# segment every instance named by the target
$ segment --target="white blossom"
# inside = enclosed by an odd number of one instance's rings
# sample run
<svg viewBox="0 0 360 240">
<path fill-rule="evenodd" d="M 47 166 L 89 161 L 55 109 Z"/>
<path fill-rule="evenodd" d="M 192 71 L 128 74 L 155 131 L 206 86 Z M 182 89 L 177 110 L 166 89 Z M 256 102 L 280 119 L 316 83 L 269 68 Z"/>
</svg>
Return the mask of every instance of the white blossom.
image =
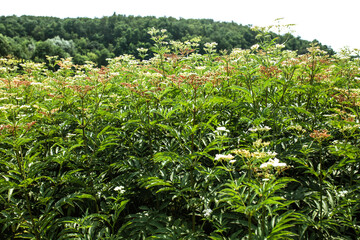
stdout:
<svg viewBox="0 0 360 240">
<path fill-rule="evenodd" d="M 42 83 L 38 82 L 31 82 L 30 85 L 42 85 Z"/>
<path fill-rule="evenodd" d="M 209 217 L 213 211 L 210 209 L 208 208 L 204 210 L 203 213 L 205 217 Z"/>
<path fill-rule="evenodd" d="M 75 136 L 76 136 L 76 134 L 70 133 L 68 133 L 66 137 L 69 138 Z"/>
<path fill-rule="evenodd" d="M 27 105 L 22 105 L 21 104 L 20 109 L 25 108 L 31 108 L 31 106 Z"/>
<path fill-rule="evenodd" d="M 258 44 L 254 44 L 256 45 L 251 46 L 251 50 L 256 50 L 261 46 Z"/>
<path fill-rule="evenodd" d="M 262 169 L 270 167 L 279 168 L 283 168 L 287 167 L 287 164 L 285 163 L 280 162 L 279 159 L 275 158 L 274 158 L 272 159 L 271 159 L 267 162 L 261 164 L 260 167 Z"/>
<path fill-rule="evenodd" d="M 215 42 L 211 42 L 213 43 L 206 43 L 203 45 L 207 48 L 215 48 L 218 44 Z"/>
<path fill-rule="evenodd" d="M 226 127 L 218 127 L 217 126 L 216 131 L 221 132 L 219 131 L 229 132 L 228 128 L 227 130 Z"/>
<path fill-rule="evenodd" d="M 125 193 L 125 189 L 124 186 L 118 186 L 114 188 L 114 191 L 117 191 L 121 194 Z"/>
<path fill-rule="evenodd" d="M 272 127 L 266 126 L 262 127 L 258 126 L 256 127 L 247 129 L 249 130 L 248 131 L 252 132 L 263 131 L 261 132 L 266 132 L 272 129 L 270 128 Z"/>
<path fill-rule="evenodd" d="M 195 68 L 198 70 L 205 70 L 206 68 L 206 66 L 196 66 Z"/>
<path fill-rule="evenodd" d="M 347 190 L 342 190 L 344 191 L 339 191 L 338 193 L 339 197 L 346 197 L 344 196 L 349 193 L 348 192 Z"/>
<path fill-rule="evenodd" d="M 217 161 L 226 160 L 231 160 L 235 157 L 234 156 L 230 154 L 226 155 L 222 154 L 216 154 L 215 159 L 213 159 Z"/>
</svg>

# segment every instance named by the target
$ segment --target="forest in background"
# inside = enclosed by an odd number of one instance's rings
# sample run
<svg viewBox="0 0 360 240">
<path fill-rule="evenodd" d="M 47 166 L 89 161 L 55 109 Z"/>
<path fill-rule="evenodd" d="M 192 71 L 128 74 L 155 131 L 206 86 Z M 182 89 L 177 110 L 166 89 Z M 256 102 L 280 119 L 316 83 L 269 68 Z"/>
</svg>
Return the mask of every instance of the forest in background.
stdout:
<svg viewBox="0 0 360 240">
<path fill-rule="evenodd" d="M 206 42 L 218 42 L 217 50 L 230 50 L 236 48 L 248 49 L 258 42 L 256 38 L 256 32 L 252 31 L 250 25 L 243 25 L 232 22 L 219 22 L 209 19 L 178 19 L 170 17 L 148 17 L 117 15 L 112 16 L 99 18 L 66 18 L 27 16 L 0 16 L 0 56 L 5 57 L 9 56 L 17 58 L 39 62 L 46 62 L 46 56 L 58 56 L 62 58 L 72 57 L 75 64 L 83 64 L 87 61 L 92 61 L 99 66 L 108 64 L 106 59 L 125 54 L 130 54 L 140 58 L 137 48 L 149 48 L 153 45 L 147 31 L 153 27 L 159 29 L 167 29 L 169 40 L 180 41 L 201 37 L 200 48 L 201 50 Z M 292 50 L 297 50 L 298 54 L 305 54 L 311 42 L 294 36 L 289 33 L 279 36 L 274 33 L 274 37 L 279 37 L 279 42 L 285 43 L 285 49 Z M 314 40 L 320 47 L 331 55 L 335 53 L 331 48 Z"/>
</svg>

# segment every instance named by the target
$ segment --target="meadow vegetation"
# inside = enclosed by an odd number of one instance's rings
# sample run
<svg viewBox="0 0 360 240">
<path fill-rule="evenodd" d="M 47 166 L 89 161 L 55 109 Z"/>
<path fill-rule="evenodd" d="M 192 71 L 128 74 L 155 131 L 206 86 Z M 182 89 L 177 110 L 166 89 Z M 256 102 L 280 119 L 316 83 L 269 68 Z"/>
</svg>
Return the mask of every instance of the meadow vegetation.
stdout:
<svg viewBox="0 0 360 240">
<path fill-rule="evenodd" d="M 259 43 L 248 49 L 235 48 L 231 51 L 216 52 L 216 42 L 205 43 L 200 55 L 199 39 L 194 38 L 188 41 L 169 41 L 167 31 L 152 28 L 149 33 L 154 45 L 149 49 L 138 48 L 139 59 L 129 54 L 107 60 L 110 64 L 100 68 L 91 62 L 76 66 L 70 58 L 47 57 L 47 62 L 41 63 L 3 58 L 0 63 L 0 228 L 2 239 L 247 239 L 356 239 L 360 233 L 359 142 L 360 70 L 359 51 L 346 49 L 332 57 L 315 44 L 308 46 L 308 52 L 303 54 L 284 49 L 284 42 L 272 37 L 268 29 L 257 29 Z"/>
</svg>

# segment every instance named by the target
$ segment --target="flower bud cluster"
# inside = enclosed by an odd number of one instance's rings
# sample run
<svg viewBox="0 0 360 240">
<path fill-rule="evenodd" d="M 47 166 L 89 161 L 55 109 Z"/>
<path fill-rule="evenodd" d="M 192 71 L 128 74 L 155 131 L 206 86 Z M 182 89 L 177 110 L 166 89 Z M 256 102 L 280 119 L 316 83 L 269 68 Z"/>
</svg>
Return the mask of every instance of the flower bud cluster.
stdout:
<svg viewBox="0 0 360 240">
<path fill-rule="evenodd" d="M 306 131 L 306 129 L 303 129 L 301 125 L 297 124 L 296 125 L 292 125 L 287 127 L 287 130 L 294 130 L 299 133 L 305 133 Z"/>
<path fill-rule="evenodd" d="M 320 130 L 314 130 L 310 135 L 310 137 L 315 139 L 316 140 L 320 142 L 331 136 L 332 135 L 328 134 L 328 130 L 324 129 Z"/>
<path fill-rule="evenodd" d="M 264 148 L 269 146 L 270 144 L 270 142 L 263 142 L 262 139 L 260 139 L 256 140 L 254 143 L 253 141 L 253 146 L 258 149 L 260 148 Z"/>
</svg>

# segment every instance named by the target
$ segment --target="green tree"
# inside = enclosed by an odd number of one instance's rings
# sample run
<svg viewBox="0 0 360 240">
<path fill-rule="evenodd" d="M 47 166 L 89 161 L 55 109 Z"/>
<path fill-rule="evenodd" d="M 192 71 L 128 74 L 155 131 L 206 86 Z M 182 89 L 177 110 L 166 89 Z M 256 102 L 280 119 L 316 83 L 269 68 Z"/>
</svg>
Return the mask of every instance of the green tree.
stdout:
<svg viewBox="0 0 360 240">
<path fill-rule="evenodd" d="M 0 33 L 0 56 L 6 56 L 12 53 L 12 50 L 7 38 L 8 37 L 6 37 Z"/>
</svg>

